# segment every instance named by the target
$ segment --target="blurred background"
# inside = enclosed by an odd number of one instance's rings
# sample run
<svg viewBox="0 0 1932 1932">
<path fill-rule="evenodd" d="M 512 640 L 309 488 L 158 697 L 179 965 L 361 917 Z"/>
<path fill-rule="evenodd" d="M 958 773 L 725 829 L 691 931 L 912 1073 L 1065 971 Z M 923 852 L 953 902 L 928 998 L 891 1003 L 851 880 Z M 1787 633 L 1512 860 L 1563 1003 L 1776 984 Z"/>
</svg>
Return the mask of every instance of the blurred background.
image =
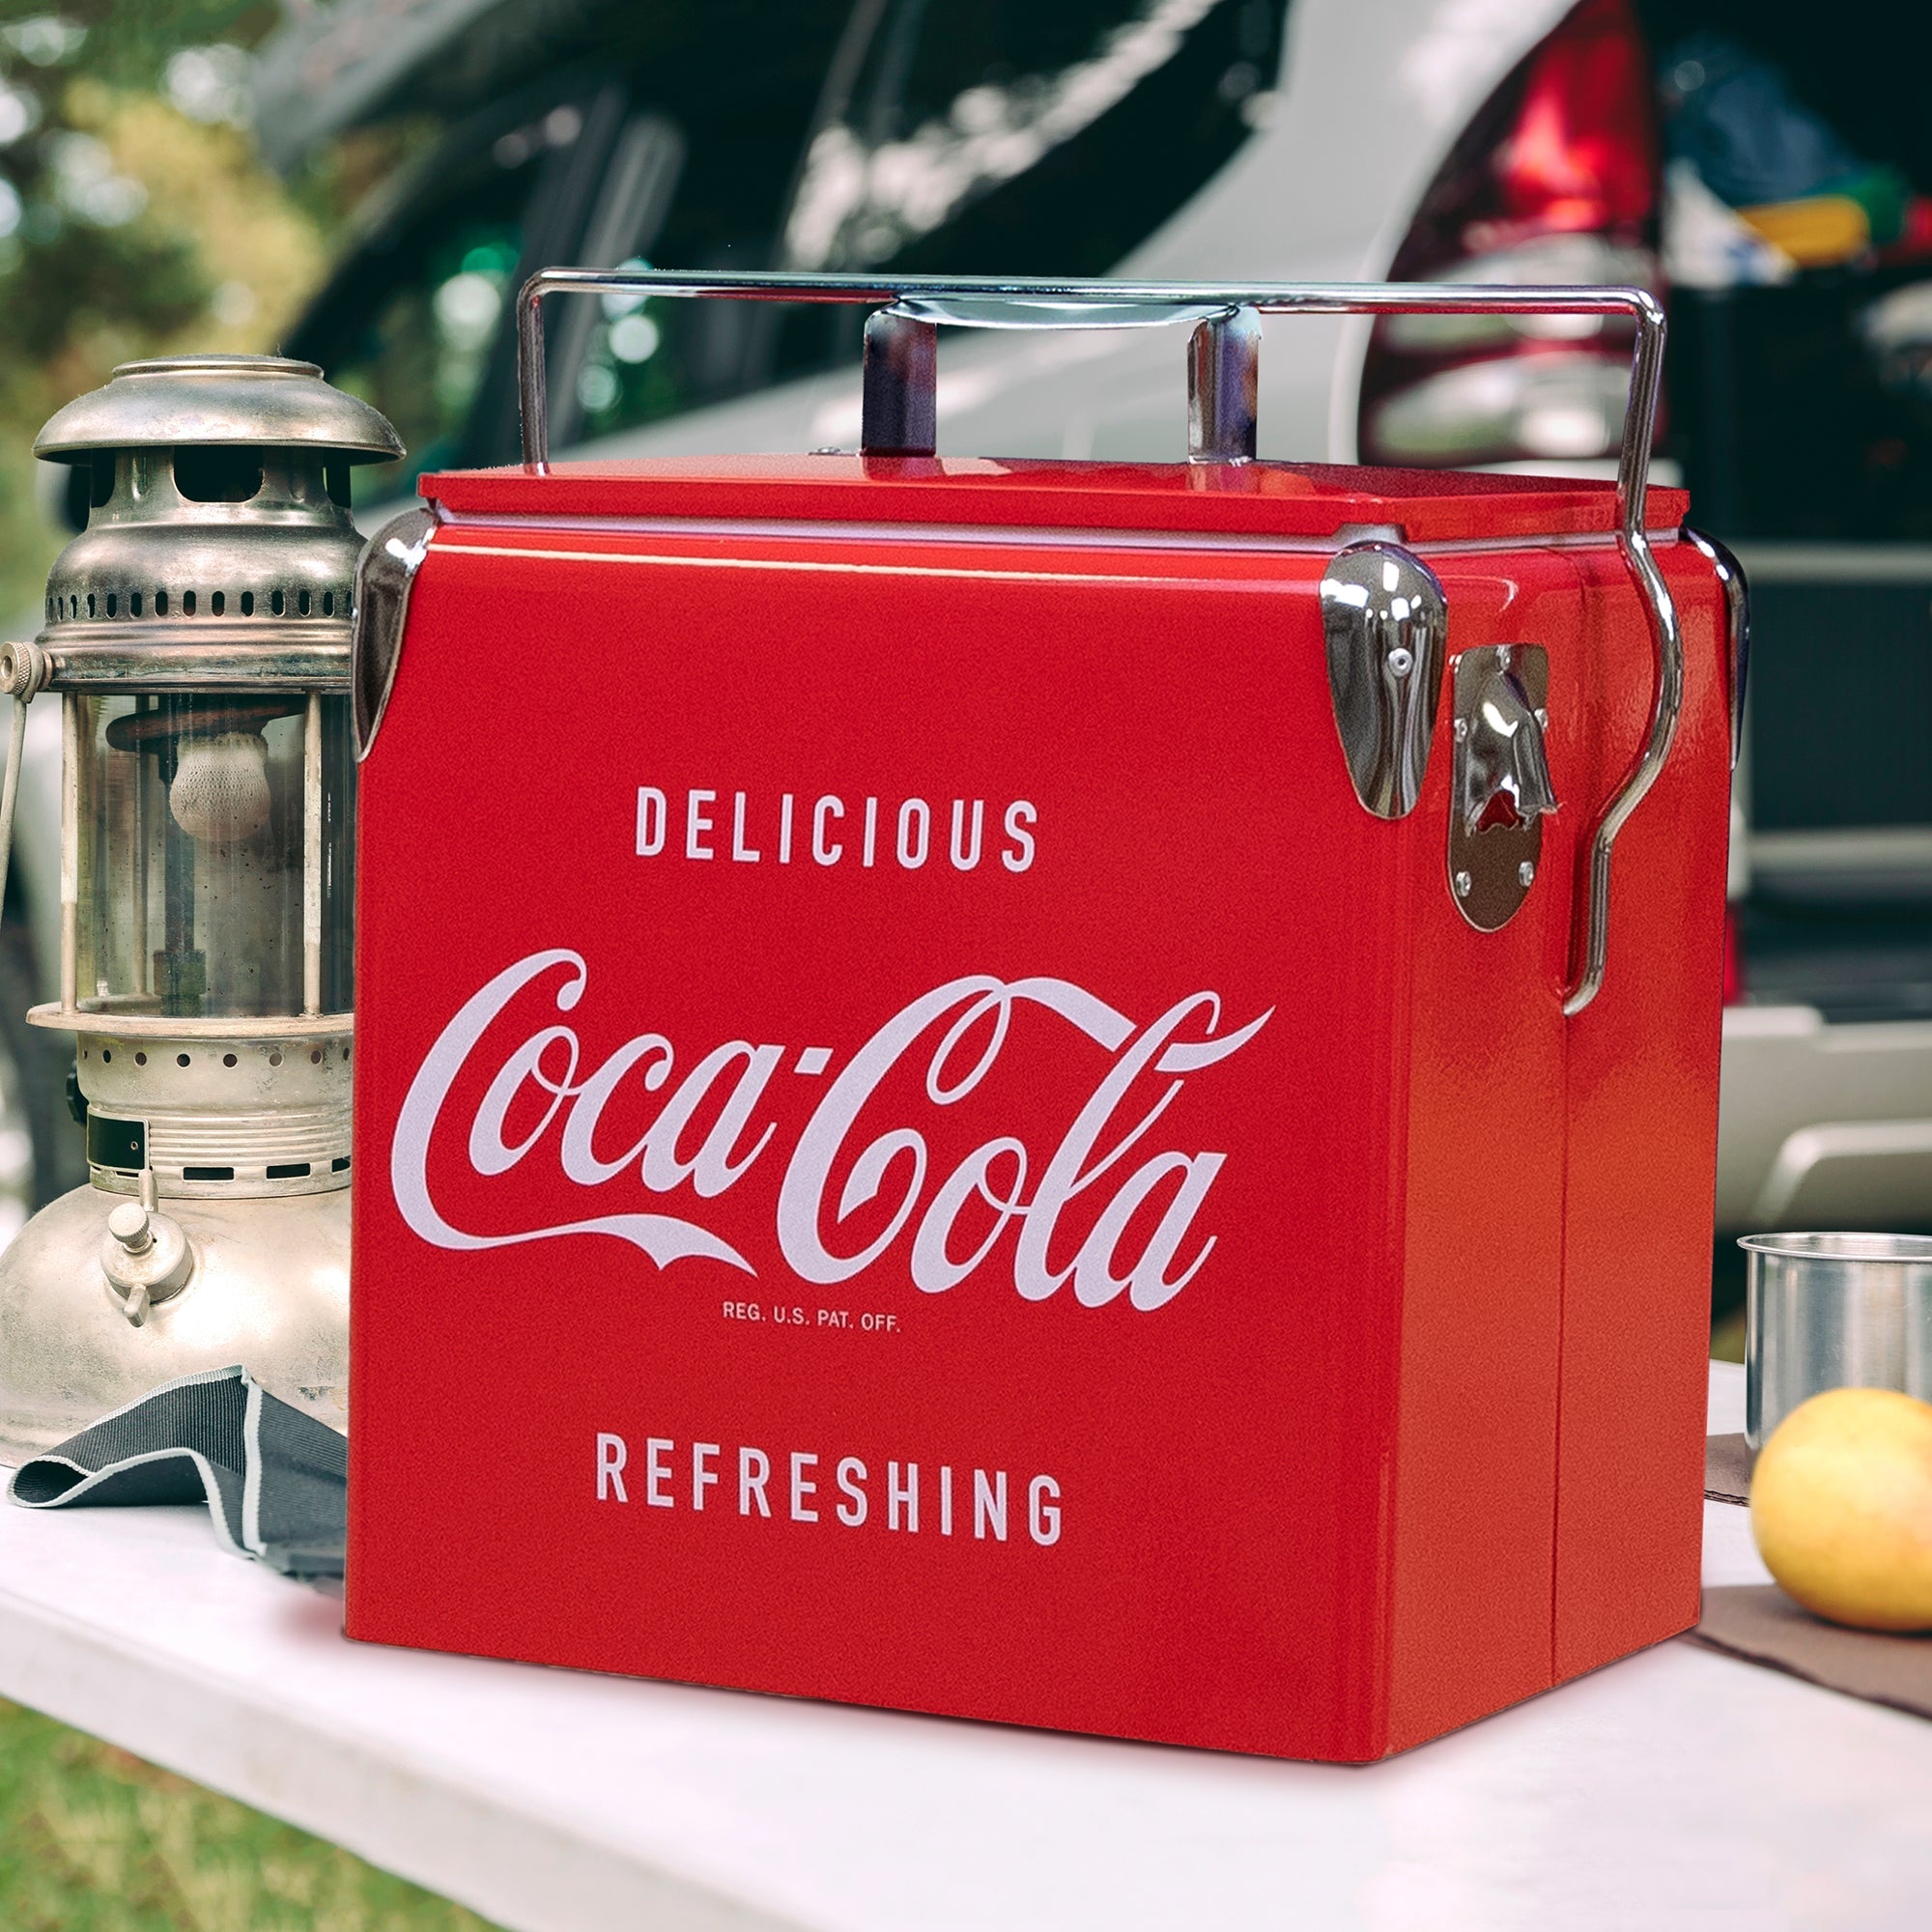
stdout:
<svg viewBox="0 0 1932 1932">
<path fill-rule="evenodd" d="M 1791 0 L 76 0 L 58 13 L 0 5 L 0 607 L 30 628 L 46 563 L 86 513 L 87 469 L 36 464 L 30 441 L 51 411 L 132 356 L 174 350 L 275 348 L 309 358 L 389 414 L 411 449 L 399 469 L 357 472 L 365 526 L 427 467 L 511 461 L 518 432 L 506 294 L 536 267 L 563 263 L 1142 276 L 1644 283 L 1667 298 L 1672 336 L 1656 473 L 1690 486 L 1697 526 L 1736 548 L 1754 588 L 1754 655 L 1735 826 L 1719 1229 L 1932 1225 L 1932 118 L 1921 110 L 1932 21 L 1917 0 L 1877 0 L 1839 20 Z M 1609 474 L 1626 389 L 1627 334 L 1592 319 L 1273 322 L 1262 365 L 1264 455 Z M 840 446 L 857 440 L 858 318 L 850 311 L 610 299 L 558 305 L 549 339 L 554 445 L 623 453 Z M 940 393 L 942 446 L 982 454 L 1161 458 L 1183 446 L 1177 348 L 1159 332 L 948 338 Z M 51 715 L 34 720 L 0 950 L 0 1235 L 83 1173 L 58 1042 L 16 1017 L 46 985 L 57 943 L 57 749 Z M 1714 1255 L 1714 1314 L 1731 1348 L 1743 1273 L 1727 1239 Z"/>
<path fill-rule="evenodd" d="M 1792 0 L 69 0 L 57 10 L 0 4 L 0 594 L 14 635 L 31 635 L 48 560 L 87 514 L 86 472 L 36 464 L 31 440 L 56 407 L 148 353 L 270 348 L 308 357 L 391 416 L 411 449 L 399 470 L 355 473 L 365 527 L 428 467 L 512 460 L 518 434 L 506 297 L 536 267 L 565 263 L 1168 277 L 1641 283 L 1665 297 L 1672 330 L 1656 473 L 1690 486 L 1694 524 L 1736 549 L 1754 589 L 1751 685 L 1734 815 L 1713 1346 L 1735 1351 L 1743 1275 L 1729 1237 L 1753 1227 L 1932 1227 L 1932 116 L 1924 112 L 1932 26 L 1922 0 L 1877 0 L 1840 14 Z M 1263 360 L 1263 455 L 1610 474 L 1625 395 L 1628 335 L 1594 319 L 1271 322 Z M 848 446 L 858 438 L 857 322 L 848 312 L 608 299 L 556 306 L 548 349 L 554 447 L 615 453 Z M 940 385 L 941 447 L 1001 456 L 1178 457 L 1185 437 L 1178 339 L 1127 333 L 947 338 Z M 57 729 L 39 706 L 23 769 L 19 840 L 0 931 L 0 1239 L 36 1203 L 85 1178 L 59 1039 L 19 1024 L 57 958 Z M 280 1904 L 255 1895 L 237 1924 L 279 1924 Z"/>
</svg>

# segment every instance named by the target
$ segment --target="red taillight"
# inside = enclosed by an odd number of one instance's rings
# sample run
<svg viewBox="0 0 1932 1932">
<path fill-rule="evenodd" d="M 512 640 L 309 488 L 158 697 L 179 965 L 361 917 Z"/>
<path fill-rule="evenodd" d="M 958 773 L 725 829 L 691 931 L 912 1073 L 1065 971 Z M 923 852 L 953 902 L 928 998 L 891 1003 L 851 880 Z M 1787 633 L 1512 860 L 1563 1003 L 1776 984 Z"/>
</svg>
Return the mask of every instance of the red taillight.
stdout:
<svg viewBox="0 0 1932 1932">
<path fill-rule="evenodd" d="M 1656 132 L 1647 56 L 1629 0 L 1585 0 L 1506 79 L 1459 141 L 1427 194 L 1390 270 L 1394 278 L 1515 283 L 1657 283 L 1654 247 L 1659 178 Z M 1405 317 L 1378 324 L 1363 375 L 1359 440 L 1368 460 L 1408 464 L 1579 463 L 1607 457 L 1616 448 L 1627 379 L 1628 328 L 1600 319 Z"/>
<path fill-rule="evenodd" d="M 1641 244 L 1656 210 L 1657 156 L 1647 64 L 1634 19 L 1625 0 L 1586 0 L 1526 62 L 1514 127 L 1491 158 L 1494 199 L 1499 213 L 1492 225 L 1472 210 L 1469 252 L 1483 252 L 1531 234 L 1600 232 Z"/>
</svg>

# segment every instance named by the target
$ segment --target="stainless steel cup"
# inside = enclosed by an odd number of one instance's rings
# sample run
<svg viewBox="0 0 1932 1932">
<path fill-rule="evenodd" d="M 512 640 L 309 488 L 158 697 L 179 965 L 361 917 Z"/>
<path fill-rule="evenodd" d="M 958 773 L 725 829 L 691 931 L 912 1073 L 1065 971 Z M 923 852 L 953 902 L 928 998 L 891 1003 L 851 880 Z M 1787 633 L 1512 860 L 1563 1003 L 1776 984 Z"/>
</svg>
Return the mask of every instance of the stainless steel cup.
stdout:
<svg viewBox="0 0 1932 1932">
<path fill-rule="evenodd" d="M 1747 1317 L 1747 1437 L 1753 1450 L 1762 1446 L 1786 1414 L 1813 1394 L 1839 1386 L 1892 1387 L 1932 1402 L 1932 1236 L 1796 1233 L 1751 1236 L 1739 1241 L 1748 1256 Z"/>
</svg>

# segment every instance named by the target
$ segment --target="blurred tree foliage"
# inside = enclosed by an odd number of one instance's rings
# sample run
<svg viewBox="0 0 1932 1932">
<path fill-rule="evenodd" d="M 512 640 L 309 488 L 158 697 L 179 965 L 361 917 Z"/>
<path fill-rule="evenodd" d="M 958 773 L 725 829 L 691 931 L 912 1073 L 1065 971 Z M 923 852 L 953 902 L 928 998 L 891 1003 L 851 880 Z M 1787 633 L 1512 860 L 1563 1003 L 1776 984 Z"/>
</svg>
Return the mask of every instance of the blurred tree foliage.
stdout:
<svg viewBox="0 0 1932 1932">
<path fill-rule="evenodd" d="M 45 568 L 61 540 L 37 494 L 32 438 L 60 404 L 106 380 L 115 363 L 155 353 L 271 349 L 324 271 L 327 207 L 314 194 L 300 201 L 257 160 L 248 128 L 245 52 L 280 21 L 281 8 L 256 0 L 64 0 L 59 10 L 0 0 L 0 624 L 38 603 Z"/>
</svg>

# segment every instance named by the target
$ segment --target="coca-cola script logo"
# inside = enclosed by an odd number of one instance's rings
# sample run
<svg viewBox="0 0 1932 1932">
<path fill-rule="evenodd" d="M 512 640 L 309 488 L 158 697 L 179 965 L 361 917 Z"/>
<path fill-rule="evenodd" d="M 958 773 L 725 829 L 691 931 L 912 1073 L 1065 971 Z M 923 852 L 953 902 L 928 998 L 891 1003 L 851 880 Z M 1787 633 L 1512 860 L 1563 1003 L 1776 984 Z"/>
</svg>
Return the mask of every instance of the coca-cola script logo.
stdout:
<svg viewBox="0 0 1932 1932">
<path fill-rule="evenodd" d="M 959 977 L 913 1001 L 876 1030 L 831 1083 L 793 1144 L 777 1195 L 776 1234 L 784 1261 L 799 1279 L 821 1286 L 845 1281 L 879 1261 L 911 1228 L 910 1278 L 924 1293 L 947 1292 L 976 1273 L 1015 1222 L 1011 1279 L 1021 1296 L 1043 1300 L 1070 1281 L 1078 1302 L 1096 1307 L 1122 1294 L 1139 1310 L 1163 1306 L 1197 1275 L 1216 1238 L 1191 1231 L 1226 1153 L 1146 1151 L 1147 1137 L 1190 1077 L 1237 1053 L 1268 1021 L 1272 1009 L 1233 1033 L 1217 1034 L 1222 1001 L 1208 990 L 1187 996 L 1144 1027 L 1066 980 Z M 503 1178 L 534 1155 L 557 1126 L 551 1151 L 568 1181 L 591 1190 L 623 1183 L 661 1196 L 687 1185 L 703 1202 L 737 1187 L 772 1148 L 778 1123 L 757 1122 L 766 1090 L 788 1059 L 787 1047 L 730 1039 L 693 1064 L 633 1146 L 612 1156 L 597 1152 L 600 1121 L 627 1081 L 654 1094 L 669 1087 L 676 1050 L 661 1033 L 639 1033 L 586 1072 L 577 1032 L 548 1024 L 515 1041 L 497 1066 L 467 1126 L 467 1165 L 480 1179 Z M 698 1221 L 657 1211 L 615 1211 L 498 1234 L 469 1234 L 446 1219 L 431 1195 L 432 1154 L 453 1089 L 501 1015 L 540 976 L 561 971 L 554 1009 L 573 1013 L 589 983 L 585 959 L 571 950 L 542 950 L 497 974 L 449 1021 L 417 1070 L 398 1117 L 389 1171 L 402 1217 L 422 1239 L 445 1249 L 478 1250 L 578 1234 L 604 1234 L 631 1242 L 660 1266 L 696 1257 L 757 1272 L 739 1250 Z M 929 1191 L 929 1143 L 918 1126 L 865 1120 L 883 1085 L 923 1058 L 923 1098 L 934 1109 L 953 1108 L 980 1088 L 1006 1049 L 1016 1009 L 1040 1008 L 1113 1057 L 1042 1165 L 1017 1134 L 999 1133 L 974 1148 Z M 1064 1265 L 1050 1265 L 1056 1228 L 1079 1196 L 1113 1188 Z M 838 1236 L 883 1194 L 891 1210 L 859 1245 Z M 826 1049 L 805 1048 L 794 1070 L 816 1077 L 830 1065 Z M 955 1252 L 963 1228 L 973 1244 L 963 1259 Z M 828 1217 L 833 1177 L 845 1175 Z M 510 1140 L 512 1110 L 522 1108 L 517 1138 Z"/>
</svg>

